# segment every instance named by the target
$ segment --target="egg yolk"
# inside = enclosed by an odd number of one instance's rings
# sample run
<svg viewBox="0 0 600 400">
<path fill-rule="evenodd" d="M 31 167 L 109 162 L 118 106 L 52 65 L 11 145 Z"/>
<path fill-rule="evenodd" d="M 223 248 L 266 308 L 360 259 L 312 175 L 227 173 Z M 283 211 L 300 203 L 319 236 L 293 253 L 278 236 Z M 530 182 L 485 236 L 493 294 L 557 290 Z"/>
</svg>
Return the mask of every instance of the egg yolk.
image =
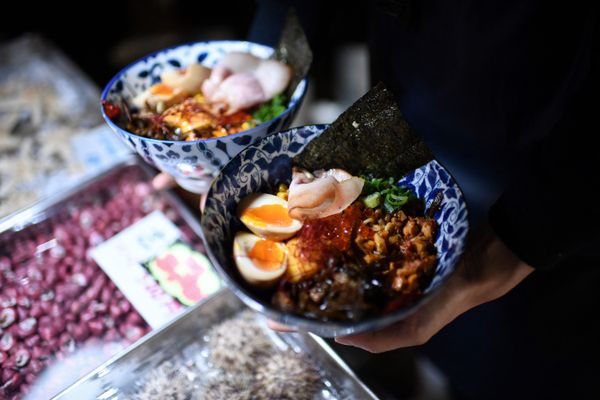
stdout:
<svg viewBox="0 0 600 400">
<path fill-rule="evenodd" d="M 173 94 L 173 88 L 165 84 L 161 83 L 154 85 L 150 88 L 150 92 L 155 95 L 163 95 L 167 96 Z"/>
<path fill-rule="evenodd" d="M 251 223 L 256 226 L 263 227 L 269 225 L 286 227 L 292 225 L 293 219 L 289 217 L 287 208 L 279 204 L 270 204 L 248 209 L 243 213 L 242 218 L 246 222 Z"/>
<path fill-rule="evenodd" d="M 280 245 L 276 242 L 265 239 L 257 241 L 248 253 L 248 255 L 253 261 L 256 266 L 261 269 L 267 271 L 271 271 L 279 269 L 284 259 L 285 254 Z"/>
</svg>

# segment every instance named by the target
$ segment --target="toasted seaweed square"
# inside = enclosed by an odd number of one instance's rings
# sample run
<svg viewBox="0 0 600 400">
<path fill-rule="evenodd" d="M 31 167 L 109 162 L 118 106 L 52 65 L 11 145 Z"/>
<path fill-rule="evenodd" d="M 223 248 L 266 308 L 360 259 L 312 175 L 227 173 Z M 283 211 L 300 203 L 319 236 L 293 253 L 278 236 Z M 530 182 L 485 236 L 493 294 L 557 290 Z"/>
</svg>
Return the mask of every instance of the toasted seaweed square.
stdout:
<svg viewBox="0 0 600 400">
<path fill-rule="evenodd" d="M 286 93 L 287 97 L 290 98 L 300 81 L 307 75 L 312 63 L 313 55 L 306 36 L 297 16 L 293 8 L 289 10 L 282 32 L 280 36 L 278 45 L 273 56 L 274 59 L 285 62 L 293 68 L 293 76 Z"/>
<path fill-rule="evenodd" d="M 295 156 L 293 164 L 311 171 L 321 169 L 342 168 L 354 175 L 369 175 L 399 178 L 430 161 L 434 158 L 430 150 L 425 143 L 410 127 L 402 115 L 391 91 L 380 82 L 339 116 L 321 135 L 310 142 L 301 153 Z"/>
</svg>

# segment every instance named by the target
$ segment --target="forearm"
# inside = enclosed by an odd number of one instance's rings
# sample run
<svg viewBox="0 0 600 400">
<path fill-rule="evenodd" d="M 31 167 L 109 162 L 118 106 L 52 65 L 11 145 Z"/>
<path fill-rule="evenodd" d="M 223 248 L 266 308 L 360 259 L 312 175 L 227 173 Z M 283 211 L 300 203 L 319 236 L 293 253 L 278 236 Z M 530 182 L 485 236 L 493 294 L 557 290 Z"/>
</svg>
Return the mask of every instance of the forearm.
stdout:
<svg viewBox="0 0 600 400">
<path fill-rule="evenodd" d="M 490 227 L 486 227 L 479 233 L 465 253 L 462 262 L 462 267 L 457 273 L 456 281 L 463 291 L 469 294 L 465 300 L 471 308 L 480 304 L 499 298 L 508 292 L 534 271 L 534 268 L 518 258 L 494 232 Z"/>
<path fill-rule="evenodd" d="M 470 309 L 503 296 L 524 280 L 534 269 L 516 256 L 488 226 L 474 236 L 455 272 L 445 286 L 441 288 L 438 296 L 432 300 L 433 305 L 427 312 L 426 318 L 431 319 L 433 325 L 428 327 L 428 332 L 418 341 L 424 343 L 434 334 L 457 317 Z M 427 321 L 421 318 L 420 324 L 427 325 Z"/>
<path fill-rule="evenodd" d="M 282 0 L 258 0 L 255 14 L 248 35 L 248 40 L 254 42 L 272 46 L 276 46 L 281 31 L 283 27 L 286 16 L 290 6 L 290 1 Z"/>
<path fill-rule="evenodd" d="M 600 242 L 597 226 L 600 222 L 599 208 L 593 204 L 595 199 L 592 192 L 597 180 L 597 149 L 591 143 L 597 129 L 597 89 L 600 84 L 600 37 L 598 33 L 582 37 L 577 65 L 581 65 L 571 76 L 569 90 L 565 90 L 564 106 L 552 116 L 556 121 L 544 134 L 523 149 L 515 161 L 515 172 L 509 184 L 490 212 L 490 222 L 497 234 L 516 255 L 538 270 L 553 269 L 564 265 L 566 261 L 585 252 L 593 253 Z"/>
</svg>

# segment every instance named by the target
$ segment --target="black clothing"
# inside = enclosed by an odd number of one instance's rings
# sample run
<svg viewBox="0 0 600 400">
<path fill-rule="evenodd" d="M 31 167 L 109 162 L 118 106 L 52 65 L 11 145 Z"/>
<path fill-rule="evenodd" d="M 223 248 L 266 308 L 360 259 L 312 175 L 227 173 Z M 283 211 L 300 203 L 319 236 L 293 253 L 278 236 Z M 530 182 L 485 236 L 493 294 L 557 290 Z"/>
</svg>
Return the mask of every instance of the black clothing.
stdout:
<svg viewBox="0 0 600 400">
<path fill-rule="evenodd" d="M 477 399 L 558 398 L 593 397 L 599 385 L 593 379 L 600 369 L 592 360 L 600 351 L 600 330 L 595 322 L 600 304 L 600 219 L 595 194 L 599 173 L 595 144 L 600 66 L 598 62 L 598 11 L 595 2 L 552 2 L 540 0 L 449 1 L 439 0 L 389 0 L 363 4 L 363 21 L 348 21 L 349 26 L 368 24 L 372 84 L 382 80 L 396 94 L 400 108 L 412 128 L 425 139 L 438 160 L 455 176 L 467 199 L 472 231 L 487 221 L 512 251 L 538 270 L 501 299 L 469 311 L 440 332 L 423 349 L 446 374 L 460 397 Z M 311 41 L 322 46 L 324 38 L 317 33 L 327 28 L 327 18 L 344 18 L 348 3 L 341 3 L 304 1 L 294 2 Z M 274 0 L 262 1 L 253 33 L 259 39 L 267 37 L 264 12 Z M 321 58 L 316 47 L 314 64 Z M 310 23 L 315 16 L 320 22 Z"/>
<path fill-rule="evenodd" d="M 413 1 L 418 16 L 408 28 L 399 26 L 390 15 L 375 11 L 372 20 L 370 47 L 373 79 L 387 82 L 398 96 L 401 110 L 414 129 L 425 138 L 440 161 L 445 164 L 463 187 L 477 226 L 482 212 L 503 193 L 492 209 L 490 221 L 500 237 L 522 259 L 538 269 L 554 266 L 569 253 L 587 246 L 598 248 L 598 233 L 593 222 L 599 222 L 596 207 L 586 207 L 586 214 L 573 219 L 572 210 L 586 195 L 580 191 L 592 183 L 600 170 L 593 160 L 593 149 L 589 145 L 594 113 L 597 76 L 599 72 L 595 4 L 568 4 L 537 1 Z"/>
<path fill-rule="evenodd" d="M 592 2 L 568 5 L 539 1 L 473 1 L 448 2 L 443 0 L 399 1 L 378 1 L 379 7 L 370 7 L 361 22 L 368 25 L 372 82 L 384 81 L 397 96 L 402 112 L 415 131 L 424 137 L 438 158 L 455 176 L 467 198 L 473 228 L 482 223 L 490 206 L 496 201 L 490 220 L 496 231 L 511 249 L 535 268 L 549 267 L 564 259 L 566 253 L 598 244 L 598 234 L 591 229 L 598 216 L 596 207 L 586 206 L 586 218 L 547 218 L 559 209 L 568 209 L 573 202 L 579 203 L 572 190 L 590 185 L 599 169 L 593 162 L 593 149 L 588 144 L 593 120 L 598 71 L 597 8 Z M 303 1 L 295 5 L 316 50 L 315 64 L 319 63 L 320 51 L 325 53 L 320 35 L 327 27 L 327 19 L 344 17 L 348 3 Z M 268 0 L 260 3 L 262 10 L 269 10 L 269 18 L 260 12 L 250 39 L 273 42 L 286 10 L 285 2 Z M 349 20 L 347 25 L 354 26 L 358 22 Z"/>
</svg>

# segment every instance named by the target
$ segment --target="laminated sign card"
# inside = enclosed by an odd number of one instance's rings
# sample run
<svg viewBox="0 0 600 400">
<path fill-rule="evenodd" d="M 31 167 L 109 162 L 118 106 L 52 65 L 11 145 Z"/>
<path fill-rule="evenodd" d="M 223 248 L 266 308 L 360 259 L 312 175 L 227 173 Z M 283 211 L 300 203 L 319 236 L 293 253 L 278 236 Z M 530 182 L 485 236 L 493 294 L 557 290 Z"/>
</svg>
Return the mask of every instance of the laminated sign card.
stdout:
<svg viewBox="0 0 600 400">
<path fill-rule="evenodd" d="M 186 307 L 194 304 L 199 300 L 217 291 L 221 286 L 220 280 L 205 255 L 193 249 L 181 239 L 181 232 L 161 211 L 155 211 L 89 251 L 91 256 L 117 286 L 153 329 L 160 327 L 181 313 Z"/>
</svg>

